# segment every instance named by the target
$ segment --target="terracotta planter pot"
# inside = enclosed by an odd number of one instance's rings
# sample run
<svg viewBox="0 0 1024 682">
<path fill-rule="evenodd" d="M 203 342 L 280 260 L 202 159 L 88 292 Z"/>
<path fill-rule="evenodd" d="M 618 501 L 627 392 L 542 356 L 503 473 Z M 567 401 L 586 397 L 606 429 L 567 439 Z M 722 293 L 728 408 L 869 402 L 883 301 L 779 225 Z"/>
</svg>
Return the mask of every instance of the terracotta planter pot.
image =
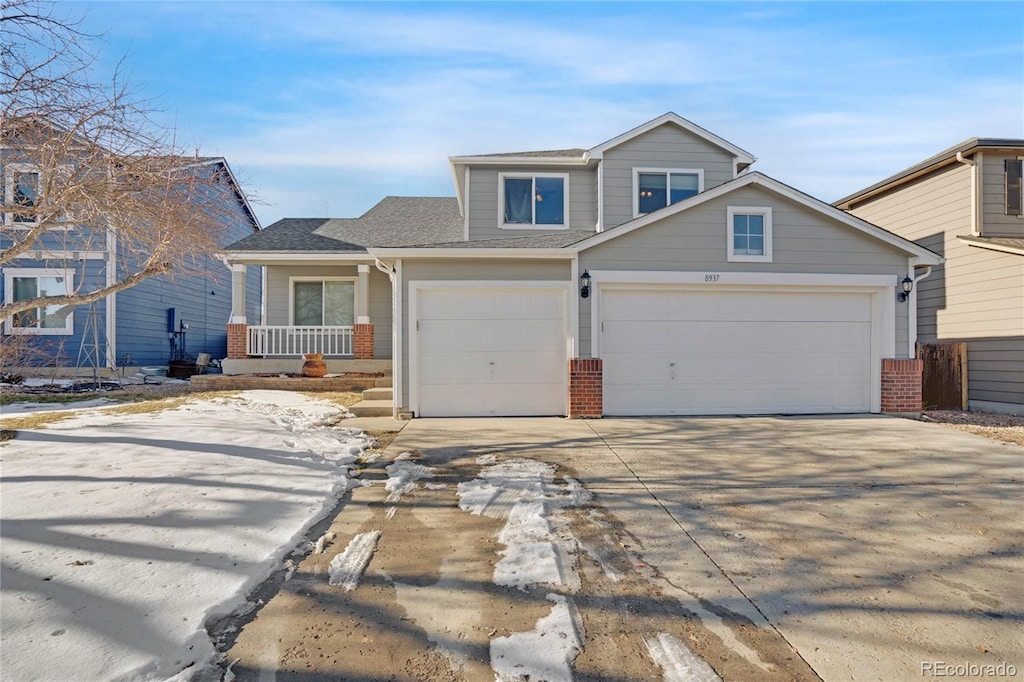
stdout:
<svg viewBox="0 0 1024 682">
<path fill-rule="evenodd" d="M 302 366 L 301 372 L 303 376 L 317 378 L 323 377 L 327 372 L 327 366 L 322 353 L 310 353 L 303 356 L 305 361 Z"/>
</svg>

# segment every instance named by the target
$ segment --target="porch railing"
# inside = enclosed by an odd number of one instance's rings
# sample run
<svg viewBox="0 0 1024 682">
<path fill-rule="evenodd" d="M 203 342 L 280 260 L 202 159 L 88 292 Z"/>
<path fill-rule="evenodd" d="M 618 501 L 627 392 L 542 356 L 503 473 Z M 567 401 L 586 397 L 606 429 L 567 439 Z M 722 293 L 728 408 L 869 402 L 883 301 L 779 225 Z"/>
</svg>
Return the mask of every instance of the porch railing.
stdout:
<svg viewBox="0 0 1024 682">
<path fill-rule="evenodd" d="M 249 326 L 248 331 L 247 354 L 251 356 L 300 356 L 307 353 L 321 353 L 327 356 L 351 356 L 353 352 L 353 326 L 310 326 L 306 327 L 288 326 Z"/>
</svg>

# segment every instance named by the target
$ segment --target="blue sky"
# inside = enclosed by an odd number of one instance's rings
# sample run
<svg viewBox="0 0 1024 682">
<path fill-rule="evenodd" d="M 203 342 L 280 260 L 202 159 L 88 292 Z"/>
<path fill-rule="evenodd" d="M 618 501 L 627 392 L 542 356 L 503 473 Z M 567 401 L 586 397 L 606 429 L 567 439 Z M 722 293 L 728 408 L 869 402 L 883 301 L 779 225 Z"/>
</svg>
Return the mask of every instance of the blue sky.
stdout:
<svg viewBox="0 0 1024 682">
<path fill-rule="evenodd" d="M 84 15 L 84 29 L 103 36 L 97 70 L 108 75 L 122 56 L 140 95 L 152 100 L 163 121 L 176 127 L 179 141 L 205 155 L 224 155 L 257 200 L 255 209 L 265 227 L 281 217 L 358 216 L 387 194 L 453 196 L 448 155 L 592 146 L 671 110 L 758 156 L 754 168 L 829 202 L 972 136 L 1024 138 L 1024 2 L 872 2 L 440 3 L 103 2 L 66 4 Z"/>
</svg>

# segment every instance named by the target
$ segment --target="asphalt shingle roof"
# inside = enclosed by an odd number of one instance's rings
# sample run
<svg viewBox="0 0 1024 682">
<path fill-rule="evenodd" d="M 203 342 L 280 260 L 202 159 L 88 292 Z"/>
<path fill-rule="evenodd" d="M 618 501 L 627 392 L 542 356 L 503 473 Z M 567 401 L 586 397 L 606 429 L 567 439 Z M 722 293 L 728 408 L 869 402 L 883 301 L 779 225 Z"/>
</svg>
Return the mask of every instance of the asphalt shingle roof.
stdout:
<svg viewBox="0 0 1024 682">
<path fill-rule="evenodd" d="M 359 218 L 347 219 L 312 218 L 288 218 L 280 220 L 261 231 L 232 244 L 227 250 L 246 252 L 365 252 L 368 247 L 395 247 L 452 242 L 462 239 L 464 224 L 455 198 L 441 197 L 404 197 L 388 196 Z"/>
<path fill-rule="evenodd" d="M 503 249 L 520 248 L 563 248 L 584 240 L 595 235 L 595 231 L 586 231 L 576 230 L 545 234 L 526 235 L 491 239 L 412 245 L 413 248 L 499 248 Z"/>
<path fill-rule="evenodd" d="M 581 158 L 588 150 L 577 148 L 571 149 L 548 150 L 517 152 L 511 152 L 477 155 L 471 155 L 464 158 L 485 157 L 531 157 L 540 158 L 544 157 L 559 158 Z"/>
</svg>

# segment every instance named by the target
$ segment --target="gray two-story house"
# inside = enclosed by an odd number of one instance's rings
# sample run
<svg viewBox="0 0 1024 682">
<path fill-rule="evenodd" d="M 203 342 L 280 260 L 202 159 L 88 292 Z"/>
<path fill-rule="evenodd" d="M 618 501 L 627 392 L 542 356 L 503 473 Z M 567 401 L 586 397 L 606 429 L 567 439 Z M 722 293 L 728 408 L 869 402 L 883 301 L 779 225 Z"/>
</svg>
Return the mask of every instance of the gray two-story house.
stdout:
<svg viewBox="0 0 1024 682">
<path fill-rule="evenodd" d="M 1024 414 L 1024 199 L 1021 180 L 1024 161 L 1024 139 L 972 138 L 840 200 L 835 205 L 944 256 L 945 261 L 921 282 L 917 308 L 918 339 L 923 342 L 963 342 L 967 344 L 968 369 L 968 404 L 972 409 Z"/>
<path fill-rule="evenodd" d="M 751 153 L 670 112 L 591 148 L 450 157 L 456 195 L 452 198 L 389 197 L 355 219 L 286 219 L 231 246 L 228 253 L 235 277 L 227 372 L 252 372 L 306 352 L 390 362 L 394 377 L 393 410 L 419 416 L 526 415 L 580 416 L 793 413 L 919 412 L 920 363 L 914 359 L 917 277 L 943 260 L 936 253 L 754 171 Z M 265 266 L 264 325 L 251 325 L 245 315 L 245 266 Z"/>
</svg>

